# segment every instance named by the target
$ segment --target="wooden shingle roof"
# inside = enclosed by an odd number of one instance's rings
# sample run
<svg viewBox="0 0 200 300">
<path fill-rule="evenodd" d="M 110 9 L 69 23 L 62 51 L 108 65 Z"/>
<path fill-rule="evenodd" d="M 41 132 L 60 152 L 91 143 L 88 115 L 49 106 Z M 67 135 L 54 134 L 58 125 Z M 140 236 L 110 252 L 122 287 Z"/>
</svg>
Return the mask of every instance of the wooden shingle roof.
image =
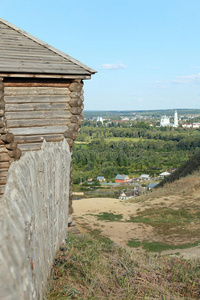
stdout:
<svg viewBox="0 0 200 300">
<path fill-rule="evenodd" d="M 96 73 L 96 71 L 92 69 L 64 53 L 40 40 L 0 18 L 0 74 L 5 73 L 13 73 L 44 74 L 74 75 L 89 75 Z"/>
</svg>

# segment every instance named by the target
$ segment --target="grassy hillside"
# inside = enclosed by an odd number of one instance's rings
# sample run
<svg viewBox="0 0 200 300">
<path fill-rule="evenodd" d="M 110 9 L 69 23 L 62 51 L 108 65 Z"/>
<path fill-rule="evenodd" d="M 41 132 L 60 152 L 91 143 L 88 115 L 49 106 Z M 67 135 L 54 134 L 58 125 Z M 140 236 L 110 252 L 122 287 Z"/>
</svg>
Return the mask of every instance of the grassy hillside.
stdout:
<svg viewBox="0 0 200 300">
<path fill-rule="evenodd" d="M 160 182 L 157 186 L 157 188 L 162 187 L 167 183 L 171 183 L 181 178 L 193 173 L 194 171 L 199 170 L 200 166 L 200 152 L 193 156 L 179 167 L 175 172 L 170 175 Z"/>
<path fill-rule="evenodd" d="M 184 299 L 199 299 L 200 283 L 200 260 L 190 261 L 175 257 L 166 257 L 137 253 L 133 253 L 104 240 L 96 240 L 89 235 L 82 238 L 78 238 L 70 234 L 65 245 L 59 253 L 53 267 L 50 291 L 46 298 L 47 300 L 86 299 L 167 299 L 173 300 Z"/>
<path fill-rule="evenodd" d="M 118 211 L 108 212 L 98 210 L 98 214 L 85 214 L 79 221 L 79 226 L 82 221 L 84 226 L 86 219 L 90 218 L 87 227 L 88 233 L 81 239 L 70 234 L 56 259 L 52 272 L 49 292 L 45 299 L 51 300 L 78 299 L 176 299 L 200 299 L 200 258 L 183 259 L 181 255 L 181 249 L 190 247 L 189 252 L 192 258 L 193 249 L 199 252 L 199 247 L 191 248 L 198 245 L 200 240 L 200 201 L 199 171 L 190 175 L 140 197 L 134 198 L 131 203 L 121 201 L 121 206 L 128 205 L 129 219 L 124 218 L 123 213 L 119 215 Z M 138 229 L 134 226 L 133 237 L 139 238 L 129 240 L 126 247 L 116 246 L 105 230 L 106 226 L 118 230 L 118 224 L 125 226 L 125 233 L 127 224 L 139 224 Z M 160 251 L 173 249 L 174 256 L 168 254 L 160 255 Z M 144 237 L 146 226 L 153 229 Z M 94 218 L 96 229 L 92 228 L 91 218 Z M 133 213 L 134 206 L 138 207 Z"/>
</svg>

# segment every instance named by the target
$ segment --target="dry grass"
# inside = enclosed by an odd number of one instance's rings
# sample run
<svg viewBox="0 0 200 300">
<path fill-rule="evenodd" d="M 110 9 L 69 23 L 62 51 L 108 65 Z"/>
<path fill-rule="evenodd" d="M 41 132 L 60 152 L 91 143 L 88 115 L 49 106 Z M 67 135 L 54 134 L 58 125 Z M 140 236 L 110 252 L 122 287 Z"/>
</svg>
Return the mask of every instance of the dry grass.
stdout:
<svg viewBox="0 0 200 300">
<path fill-rule="evenodd" d="M 199 299 L 200 295 L 200 260 L 188 261 L 178 258 L 160 257 L 162 256 L 142 254 L 135 252 L 134 254 L 120 247 L 116 247 L 112 244 L 104 241 L 97 241 L 89 236 L 82 238 L 71 236 L 67 239 L 66 246 L 62 248 L 57 257 L 54 264 L 52 273 L 53 279 L 50 283 L 51 287 L 46 299 L 50 300 L 79 299 L 168 299 L 172 300 L 185 299 Z"/>
<path fill-rule="evenodd" d="M 132 204 L 139 203 L 139 207 L 129 219 L 123 221 L 119 213 L 107 212 L 98 212 L 93 230 L 88 227 L 88 223 L 82 224 L 89 232 L 83 239 L 70 235 L 65 245 L 58 254 L 52 272 L 52 279 L 50 283 L 50 291 L 46 297 L 47 300 L 84 299 L 157 299 L 169 300 L 188 299 L 200 299 L 200 259 L 192 259 L 186 260 L 180 257 L 162 256 L 158 254 L 146 253 L 141 249 L 161 251 L 165 249 L 177 249 L 176 244 L 184 248 L 195 246 L 200 239 L 200 173 L 196 173 L 141 196 L 131 200 Z M 129 241 L 131 247 L 139 247 L 139 249 L 131 248 L 131 250 L 115 246 L 113 242 L 107 237 L 103 236 L 102 231 L 109 220 L 109 227 L 118 224 L 131 224 L 138 223 L 145 234 L 147 226 L 153 228 L 153 236 L 148 232 L 149 240 L 144 240 L 144 234 L 141 234 L 141 239 L 133 239 Z M 101 219 L 108 221 L 102 225 Z M 133 236 L 137 235 L 134 230 Z"/>
</svg>

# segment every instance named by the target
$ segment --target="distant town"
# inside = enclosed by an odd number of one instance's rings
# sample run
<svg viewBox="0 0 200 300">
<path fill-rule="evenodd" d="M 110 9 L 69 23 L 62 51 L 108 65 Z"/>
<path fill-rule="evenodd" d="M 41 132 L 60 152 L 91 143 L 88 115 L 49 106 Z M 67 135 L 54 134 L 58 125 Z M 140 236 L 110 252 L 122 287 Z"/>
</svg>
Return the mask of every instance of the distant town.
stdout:
<svg viewBox="0 0 200 300">
<path fill-rule="evenodd" d="M 134 112 L 111 112 L 101 112 L 101 115 L 96 116 L 97 111 L 93 112 L 85 111 L 85 120 L 92 121 L 96 121 L 98 125 L 100 123 L 103 125 L 107 126 L 112 123 L 120 123 L 124 122 L 143 121 L 149 122 L 149 126 L 172 127 L 177 128 L 179 126 L 183 128 L 200 128 L 200 114 L 199 110 L 193 110 L 193 114 L 190 114 L 192 110 L 183 110 L 185 111 L 180 110 L 181 114 L 179 115 L 178 111 L 174 109 L 174 114 L 172 116 L 173 110 L 170 111 L 170 115 L 164 114 L 162 115 L 162 111 L 156 111 Z"/>
</svg>

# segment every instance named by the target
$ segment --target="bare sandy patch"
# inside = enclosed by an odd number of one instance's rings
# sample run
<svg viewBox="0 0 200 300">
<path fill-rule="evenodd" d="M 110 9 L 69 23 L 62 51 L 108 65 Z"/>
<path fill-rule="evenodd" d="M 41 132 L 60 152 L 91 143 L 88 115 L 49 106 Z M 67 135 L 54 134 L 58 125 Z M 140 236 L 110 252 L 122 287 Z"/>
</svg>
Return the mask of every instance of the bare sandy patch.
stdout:
<svg viewBox="0 0 200 300">
<path fill-rule="evenodd" d="M 73 201 L 74 212 L 74 216 L 76 224 L 82 232 L 86 232 L 88 227 L 92 230 L 97 229 L 101 230 L 102 234 L 108 237 L 115 243 L 121 246 L 126 246 L 128 240 L 132 239 L 137 239 L 142 240 L 151 238 L 153 235 L 153 228 L 149 225 L 140 224 L 136 223 L 132 223 L 126 222 L 131 216 L 137 213 L 137 209 L 141 206 L 140 203 L 131 203 L 117 199 L 107 198 L 92 198 L 88 199 L 84 199 Z M 97 215 L 104 212 L 116 214 L 122 214 L 123 217 L 122 222 L 111 222 L 102 220 L 98 220 Z"/>
<path fill-rule="evenodd" d="M 196 241 L 196 239 L 180 236 L 171 232 L 169 236 L 161 236 L 157 234 L 155 230 L 151 225 L 140 223 L 128 222 L 131 216 L 136 216 L 138 212 L 151 208 L 157 209 L 161 207 L 177 209 L 179 208 L 188 206 L 193 207 L 195 203 L 198 207 L 199 203 L 199 193 L 197 193 L 191 197 L 191 196 L 170 195 L 162 197 L 145 199 L 145 201 L 141 201 L 135 197 L 134 202 L 123 201 L 118 199 L 108 198 L 93 198 L 77 200 L 73 201 L 74 213 L 74 218 L 76 225 L 82 233 L 98 229 L 101 233 L 103 235 L 110 238 L 115 243 L 121 246 L 127 246 L 127 244 L 131 239 L 143 241 L 152 241 L 163 242 L 171 244 L 183 243 L 187 244 Z M 163 254 L 178 253 L 186 258 L 200 257 L 200 247 L 195 247 L 188 249 L 178 249 L 176 250 L 163 251 Z M 98 215 L 102 213 L 113 213 L 115 216 L 120 214 L 124 217 L 118 221 L 113 221 L 99 220 Z M 191 223 L 187 225 L 190 230 L 197 230 L 198 224 Z M 134 252 L 136 250 L 132 248 Z"/>
</svg>

